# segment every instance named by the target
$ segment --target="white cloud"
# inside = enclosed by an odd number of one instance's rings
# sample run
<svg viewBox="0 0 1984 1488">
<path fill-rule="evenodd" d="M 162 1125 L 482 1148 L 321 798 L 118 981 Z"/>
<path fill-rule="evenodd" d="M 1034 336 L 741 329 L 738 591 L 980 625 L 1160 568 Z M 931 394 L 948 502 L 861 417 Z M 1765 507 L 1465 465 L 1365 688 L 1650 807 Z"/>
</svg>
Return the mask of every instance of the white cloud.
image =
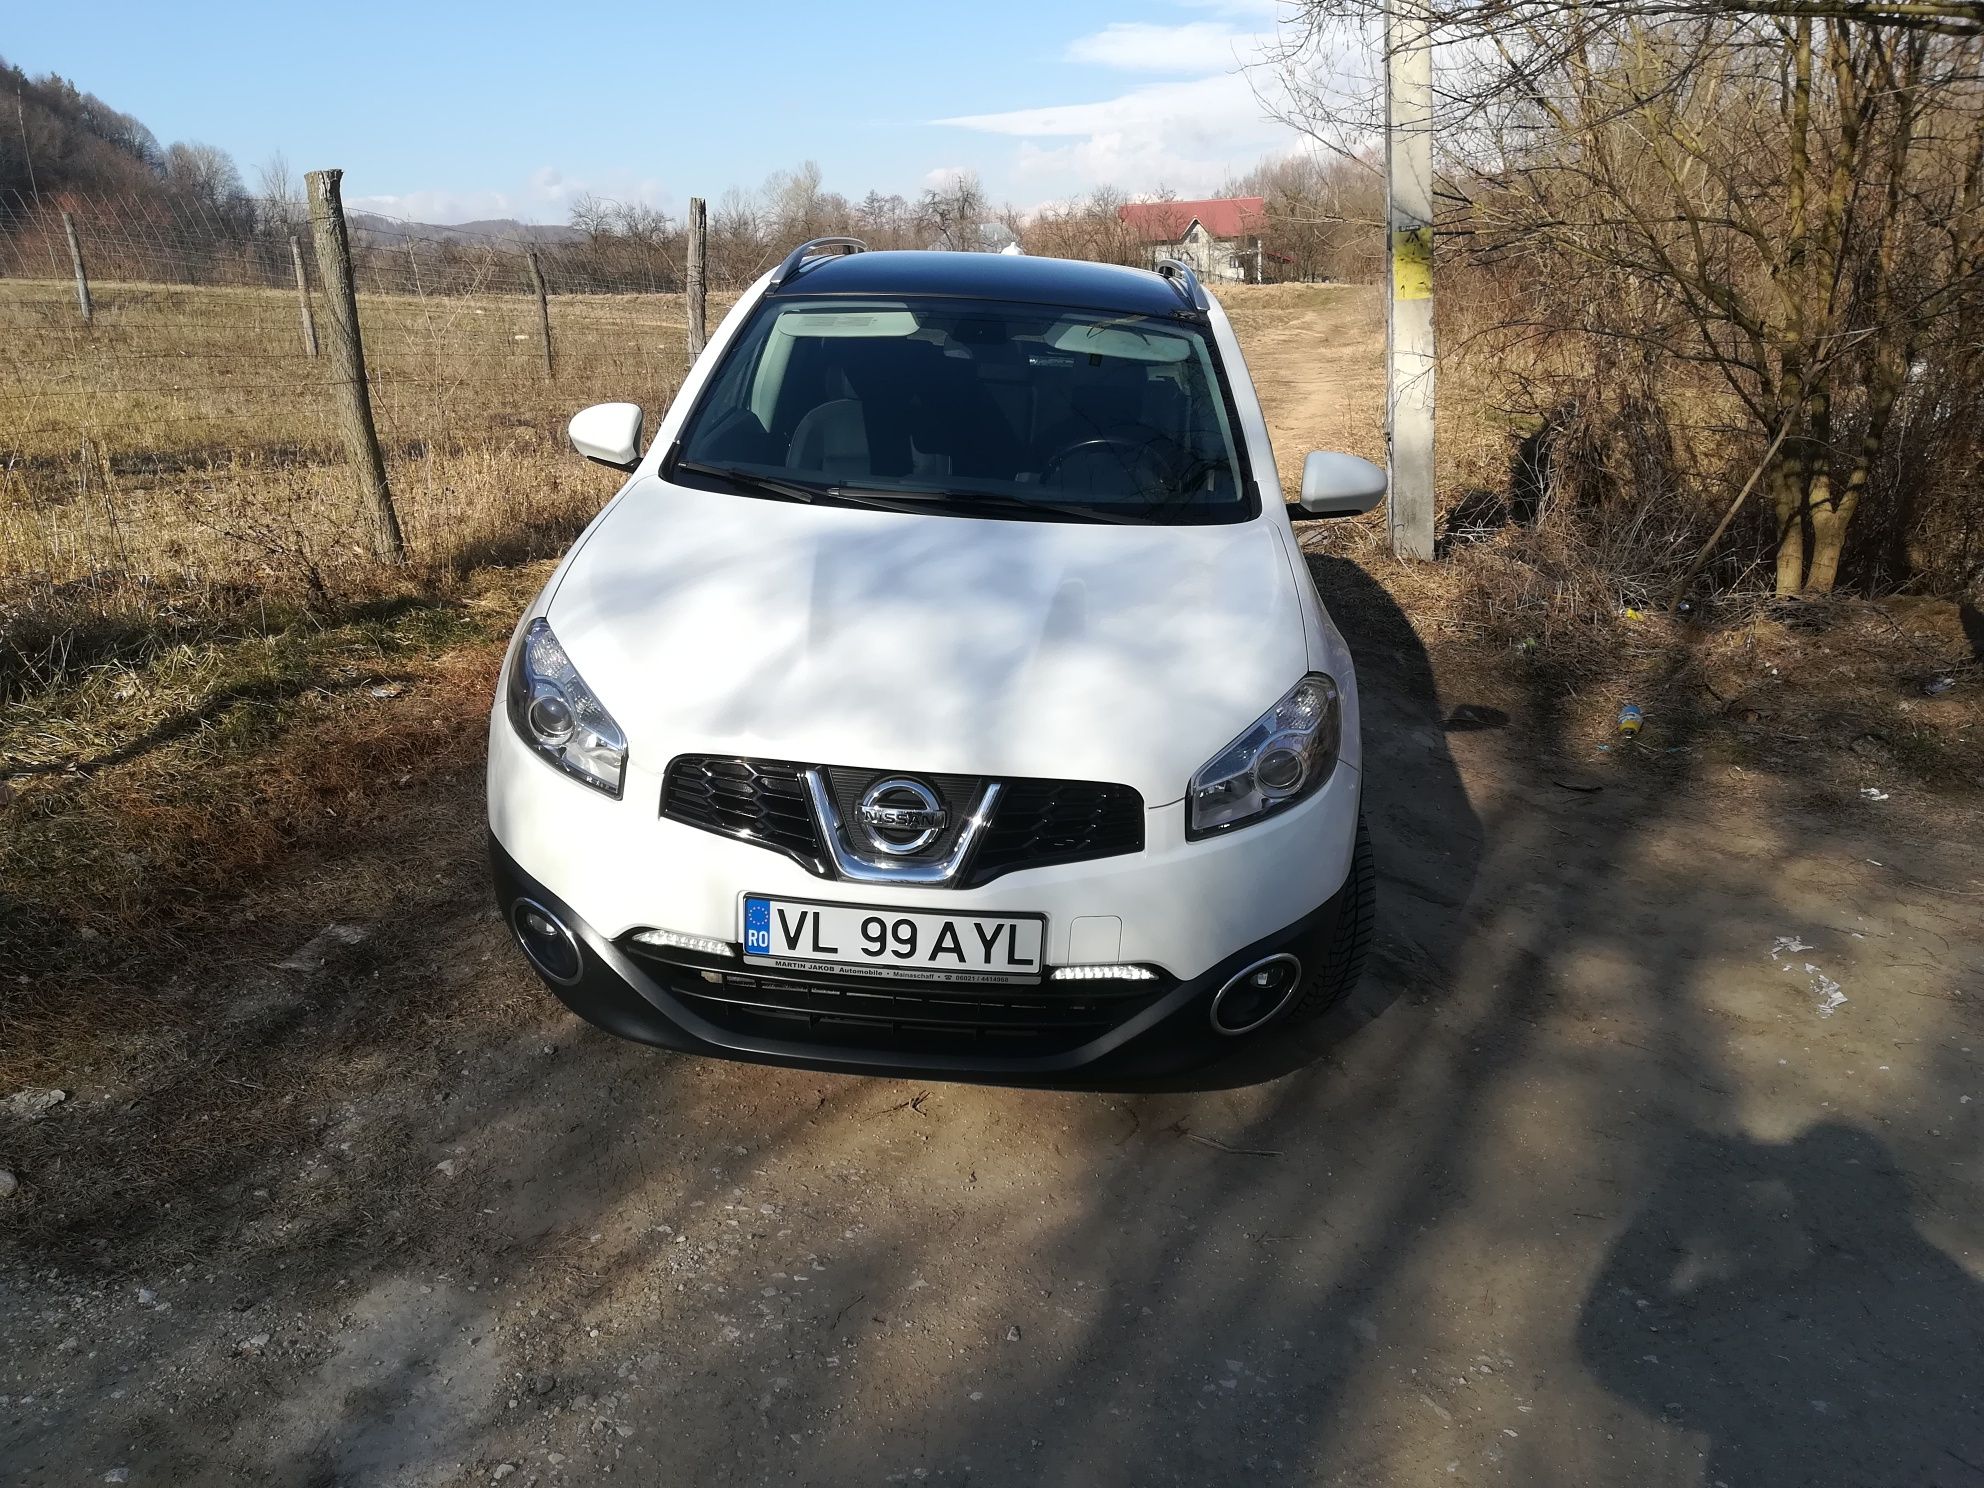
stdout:
<svg viewBox="0 0 1984 1488">
<path fill-rule="evenodd" d="M 1201 74 L 1221 65 L 1234 66 L 1259 53 L 1261 38 L 1217 22 L 1203 21 L 1166 26 L 1144 22 L 1115 22 L 1096 33 L 1076 39 L 1065 51 L 1068 60 L 1123 70 Z"/>
<path fill-rule="evenodd" d="M 921 184 L 929 190 L 944 191 L 954 188 L 964 177 L 973 173 L 969 166 L 941 166 L 926 172 L 921 179 Z"/>
<path fill-rule="evenodd" d="M 1172 0 L 1172 3 L 1182 8 L 1230 16 L 1248 16 L 1270 20 L 1280 19 L 1284 14 L 1284 0 Z"/>
<path fill-rule="evenodd" d="M 1151 84 L 1110 99 L 1090 103 L 1050 106 L 941 119 L 939 124 L 981 132 L 1025 138 L 1088 136 L 1182 125 L 1192 136 L 1201 137 L 1256 123 L 1262 112 L 1244 76 L 1222 74 L 1193 80 Z"/>
<path fill-rule="evenodd" d="M 1030 195 L 1069 195 L 1106 183 L 1134 192 L 1162 185 L 1187 193 L 1214 189 L 1226 177 L 1289 145 L 1292 132 L 1272 116 L 1255 89 L 1280 96 L 1281 84 L 1273 66 L 1262 66 L 1277 44 L 1275 0 L 1174 0 L 1202 16 L 1169 24 L 1144 20 L 1114 22 L 1068 43 L 1065 60 L 1132 73 L 1175 74 L 1099 100 L 957 116 L 935 121 L 940 125 L 1016 140 L 1012 157 L 993 173 L 1003 190 L 1007 180 Z"/>
<path fill-rule="evenodd" d="M 1032 194 L 1056 195 L 1107 183 L 1133 192 L 1162 184 L 1186 193 L 1214 189 L 1227 174 L 1250 167 L 1261 155 L 1287 146 L 1289 130 L 1268 117 L 1247 76 L 1235 71 L 1205 77 L 1148 84 L 1106 100 L 957 117 L 936 121 L 944 125 L 1018 140 L 1009 173 Z"/>
</svg>

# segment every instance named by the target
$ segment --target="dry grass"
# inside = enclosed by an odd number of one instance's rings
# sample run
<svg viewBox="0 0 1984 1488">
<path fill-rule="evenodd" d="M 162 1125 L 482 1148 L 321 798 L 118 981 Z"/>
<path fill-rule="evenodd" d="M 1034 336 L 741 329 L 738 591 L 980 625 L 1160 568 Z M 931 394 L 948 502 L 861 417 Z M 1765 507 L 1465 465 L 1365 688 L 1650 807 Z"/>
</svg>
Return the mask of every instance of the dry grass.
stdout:
<svg viewBox="0 0 1984 1488">
<path fill-rule="evenodd" d="M 515 616 L 547 571 L 539 564 L 474 577 L 446 600 L 406 600 L 365 607 L 336 623 L 172 648 L 141 668 L 97 666 L 78 684 L 10 707 L 0 743 L 15 760 L 0 798 L 0 961 L 35 975 L 0 979 L 0 1093 L 33 1084 L 73 1085 L 79 1068 L 116 1069 L 136 1081 L 203 1025 L 223 1016 L 245 970 L 284 956 L 333 917 L 385 915 L 388 903 L 417 903 L 411 859 L 362 872 L 336 866 L 367 833 L 396 835 L 430 805 L 435 784 L 474 775 L 501 650 Z M 327 870 L 323 898 L 267 895 L 272 877 L 312 858 Z M 185 1133 L 187 1143 L 209 1144 L 221 1135 L 208 1128 Z M 462 844 L 438 850 L 445 864 L 460 867 Z"/>
<path fill-rule="evenodd" d="M 198 461 L 255 450 L 337 455 L 330 358 L 304 356 L 295 294 L 280 290 L 113 283 L 94 285 L 95 321 L 81 326 L 69 284 L 51 280 L 0 280 L 0 332 L 10 350 L 0 400 L 10 456 L 30 462 L 71 458 L 79 435 L 104 443 L 120 465 Z M 654 404 L 671 393 L 685 367 L 683 301 L 674 295 L 599 295 L 551 300 L 556 378 L 543 376 L 535 300 L 514 294 L 435 297 L 360 294 L 360 317 L 376 418 L 387 445 L 470 445 L 520 429 L 551 427 L 584 402 L 615 395 Z M 319 332 L 328 334 L 322 302 L 318 302 Z"/>
<path fill-rule="evenodd" d="M 93 668 L 73 686 L 13 704 L 0 735 L 8 754 L 7 832 L 0 840 L 0 881 L 9 887 L 0 909 L 0 937 L 36 961 L 83 930 L 158 950 L 187 922 L 301 842 L 389 809 L 395 790 L 473 760 L 498 661 L 514 617 L 546 572 L 542 564 L 476 576 L 449 598 L 407 598 L 358 607 L 336 622 L 172 646 L 138 669 L 109 663 Z"/>
<path fill-rule="evenodd" d="M 515 296 L 360 296 L 375 416 L 412 557 L 410 573 L 384 573 L 367 554 L 354 489 L 336 438 L 328 361 L 303 356 L 295 295 L 267 289 L 97 285 L 95 325 L 79 326 L 68 286 L 52 281 L 0 281 L 0 340 L 9 350 L 0 378 L 0 695 L 20 695 L 96 660 L 140 655 L 156 638 L 208 620 L 244 625 L 243 608 L 308 606 L 319 613 L 453 579 L 477 565 L 540 556 L 561 547 L 610 489 L 610 478 L 575 462 L 563 446 L 562 425 L 576 408 L 612 397 L 663 408 L 684 373 L 682 304 L 676 296 L 599 296 L 552 301 L 556 378 L 543 377 L 533 301 Z"/>
<path fill-rule="evenodd" d="M 505 637 L 548 564 L 488 564 L 555 548 L 613 484 L 557 447 L 556 424 L 572 403 L 624 390 L 601 382 L 569 398 L 524 376 L 481 383 L 453 446 L 395 453 L 394 472 L 421 558 L 413 573 L 383 575 L 340 533 L 338 466 L 262 443 L 144 482 L 114 467 L 116 523 L 91 528 L 87 511 L 8 512 L 9 534 L 60 529 L 114 570 L 71 613 L 97 617 L 46 637 L 66 659 L 0 709 L 0 1096 L 31 1083 L 116 1093 L 86 1142 L 55 1121 L 13 1128 L 0 1161 L 23 1174 L 17 1234 L 49 1256 L 74 1252 L 82 1236 L 147 1234 L 127 1255 L 178 1254 L 206 1231 L 164 1206 L 236 1182 L 243 1171 L 309 1136 L 305 1112 L 331 1108 L 353 1082 L 441 1069 L 449 1045 L 531 1012 L 493 1004 L 472 967 L 427 965 L 419 950 L 434 923 L 481 913 L 480 865 L 460 823 L 471 819 L 485 722 Z M 1815 791 L 1927 778 L 1942 788 L 1975 786 L 1984 724 L 1975 667 L 1952 693 L 1924 698 L 1921 679 L 1967 665 L 1953 606 L 1734 606 L 1697 621 L 1626 612 L 1634 597 L 1563 521 L 1498 529 L 1434 565 L 1400 565 L 1386 554 L 1382 514 L 1301 528 L 1305 543 L 1356 559 L 1377 577 L 1417 629 L 1458 702 L 1493 703 L 1580 768 L 1654 769 L 1705 751 L 1734 768 L 1795 773 Z M 1311 447 L 1382 455 L 1382 301 L 1367 288 L 1274 287 L 1223 291 L 1265 404 L 1285 482 Z M 1449 504 L 1508 467 L 1518 432 L 1460 364 L 1446 371 L 1442 435 Z M 389 928 L 317 981 L 267 969 L 335 918 Z M 282 514 L 306 534 L 296 550 L 254 545 L 245 523 Z M 1648 709 L 1647 734 L 1631 752 L 1617 748 L 1611 718 L 1628 697 Z M 293 552 L 324 552 L 328 599 L 313 598 Z M 363 1208 L 357 1170 L 324 1178 L 321 1194 Z M 224 499 L 239 503 L 230 534 L 200 524 Z M 374 988 L 347 1008 L 321 988 Z M 145 568 L 115 570 L 118 537 Z"/>
<path fill-rule="evenodd" d="M 1794 773 L 1816 788 L 1882 787 L 1910 778 L 1960 792 L 1984 785 L 1984 671 L 1958 605 L 1919 598 L 1776 603 L 1755 584 L 1700 593 L 1684 614 L 1667 613 L 1674 583 L 1745 471 L 1726 436 L 1730 415 L 1711 388 L 1669 389 L 1670 424 L 1660 439 L 1617 418 L 1567 425 L 1565 470 L 1578 476 L 1578 488 L 1549 492 L 1532 520 L 1513 521 L 1511 494 L 1526 438 L 1539 430 L 1538 400 L 1575 371 L 1509 360 L 1474 328 L 1496 312 L 1460 300 L 1444 319 L 1437 434 L 1444 562 L 1402 565 L 1390 557 L 1384 514 L 1301 527 L 1304 547 L 1353 559 L 1378 575 L 1434 653 L 1456 659 L 1516 720 L 1600 759 L 1616 747 L 1616 710 L 1630 700 L 1649 712 L 1641 765 L 1672 749 L 1711 749 L 1735 767 Z M 1383 460 L 1384 303 L 1378 290 L 1356 286 L 1275 286 L 1221 290 L 1267 413 L 1284 488 L 1293 493 L 1307 449 L 1341 449 Z M 1686 480 L 1659 498 L 1646 486 L 1671 444 Z M 1921 686 L 1940 676 L 1957 684 L 1930 698 Z M 1723 585 L 1746 578 L 1739 568 L 1722 569 Z"/>
</svg>

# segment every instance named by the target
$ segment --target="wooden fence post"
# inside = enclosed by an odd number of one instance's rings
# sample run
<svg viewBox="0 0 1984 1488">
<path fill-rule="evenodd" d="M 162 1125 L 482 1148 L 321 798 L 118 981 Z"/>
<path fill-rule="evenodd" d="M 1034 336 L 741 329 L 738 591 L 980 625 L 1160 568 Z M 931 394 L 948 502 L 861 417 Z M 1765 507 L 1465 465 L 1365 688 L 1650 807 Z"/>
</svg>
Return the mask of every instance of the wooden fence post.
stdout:
<svg viewBox="0 0 1984 1488">
<path fill-rule="evenodd" d="M 319 356 L 319 343 L 311 306 L 303 260 L 298 239 L 292 234 L 289 238 L 295 280 L 299 301 L 304 344 L 307 356 L 313 360 Z"/>
<path fill-rule="evenodd" d="M 706 293 L 707 213 L 705 199 L 693 197 L 688 201 L 685 291 L 687 315 L 687 348 L 692 364 L 706 345 L 705 299 Z"/>
<path fill-rule="evenodd" d="M 93 323 L 93 305 L 83 257 L 75 224 L 71 214 L 64 210 L 62 217 L 73 266 L 77 296 L 83 323 L 87 326 Z"/>
<path fill-rule="evenodd" d="M 405 543 L 387 480 L 372 414 L 357 310 L 347 227 L 341 205 L 341 169 L 306 173 L 310 216 L 320 279 L 330 312 L 331 348 L 339 391 L 340 424 L 371 523 L 373 550 L 381 562 L 404 562 Z"/>
<path fill-rule="evenodd" d="M 527 252 L 528 265 L 539 308 L 541 342 L 545 376 L 548 381 L 554 379 L 554 360 L 549 317 L 547 292 L 538 254 L 535 248 L 529 248 Z"/>
</svg>

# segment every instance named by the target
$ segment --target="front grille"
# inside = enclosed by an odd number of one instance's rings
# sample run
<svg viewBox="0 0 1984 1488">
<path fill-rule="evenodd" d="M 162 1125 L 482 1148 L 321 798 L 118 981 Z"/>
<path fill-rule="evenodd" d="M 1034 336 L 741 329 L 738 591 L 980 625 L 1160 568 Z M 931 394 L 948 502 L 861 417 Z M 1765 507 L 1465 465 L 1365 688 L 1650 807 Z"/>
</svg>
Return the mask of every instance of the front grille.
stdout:
<svg viewBox="0 0 1984 1488">
<path fill-rule="evenodd" d="M 898 855 L 894 860 L 904 863 L 918 863 L 943 859 L 950 851 L 979 798 L 984 785 L 982 778 L 948 774 L 916 774 L 830 767 L 825 772 L 841 820 L 852 832 L 859 832 L 859 801 L 870 785 L 892 777 L 915 779 L 932 788 L 948 813 L 948 822 L 928 846 L 915 853 Z M 856 838 L 862 851 L 871 851 L 869 844 Z"/>
<path fill-rule="evenodd" d="M 925 1054 L 1044 1056 L 1073 1050 L 1116 1027 L 1172 988 L 1171 979 L 1130 983 L 1042 983 L 1034 987 L 1001 983 L 925 984 L 853 977 L 770 975 L 724 969 L 713 982 L 701 973 L 718 962 L 627 941 L 621 946 L 640 961 L 666 973 L 670 991 L 701 1016 L 729 1032 L 811 1044 Z"/>
<path fill-rule="evenodd" d="M 709 831 L 756 842 L 790 855 L 816 874 L 831 876 L 800 771 L 805 767 L 788 763 L 703 756 L 682 756 L 673 761 L 664 780 L 662 816 Z"/>
<path fill-rule="evenodd" d="M 1144 844 L 1144 807 L 1139 793 L 1123 785 L 1020 779 L 1009 783 L 973 862 L 972 881 L 979 884 L 1016 869 L 1085 860 L 1141 851 Z"/>
<path fill-rule="evenodd" d="M 956 887 L 975 887 L 1017 870 L 1139 852 L 1143 849 L 1145 812 L 1140 794 L 1127 786 L 1094 782 L 1007 778 L 987 829 Z M 816 767 L 797 763 L 712 756 L 680 756 L 670 764 L 663 787 L 662 816 L 691 826 L 753 842 L 785 853 L 822 878 L 835 877 L 819 825 L 814 819 L 802 771 Z M 873 849 L 859 834 L 855 807 L 868 785 L 894 774 L 912 775 L 935 789 L 950 815 L 947 827 L 923 851 L 899 859 L 906 867 L 943 858 L 950 850 L 987 781 L 977 777 L 824 766 L 823 770 L 852 847 L 864 853 Z"/>
</svg>

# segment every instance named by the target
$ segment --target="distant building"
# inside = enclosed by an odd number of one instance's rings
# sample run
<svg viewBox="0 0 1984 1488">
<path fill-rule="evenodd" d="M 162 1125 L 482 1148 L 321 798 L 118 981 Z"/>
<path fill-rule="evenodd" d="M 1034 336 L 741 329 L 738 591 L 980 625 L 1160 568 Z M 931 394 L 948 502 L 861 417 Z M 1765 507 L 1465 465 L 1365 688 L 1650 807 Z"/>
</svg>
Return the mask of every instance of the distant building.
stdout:
<svg viewBox="0 0 1984 1488">
<path fill-rule="evenodd" d="M 1259 281 L 1263 264 L 1262 234 L 1265 229 L 1265 202 L 1261 196 L 1126 204 L 1118 209 L 1119 218 L 1153 263 L 1160 258 L 1176 258 L 1190 265 L 1202 279 L 1219 282 Z"/>
</svg>

